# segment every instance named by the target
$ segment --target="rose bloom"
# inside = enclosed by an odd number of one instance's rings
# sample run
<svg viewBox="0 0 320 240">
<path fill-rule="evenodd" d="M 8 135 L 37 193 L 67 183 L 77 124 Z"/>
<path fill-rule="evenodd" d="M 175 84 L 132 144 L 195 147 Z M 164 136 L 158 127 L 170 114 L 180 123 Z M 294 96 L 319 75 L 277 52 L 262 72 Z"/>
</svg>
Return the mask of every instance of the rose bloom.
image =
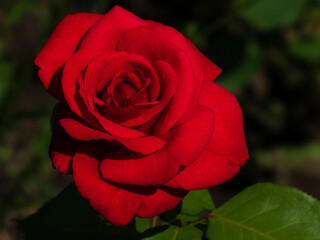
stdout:
<svg viewBox="0 0 320 240">
<path fill-rule="evenodd" d="M 60 102 L 55 119 L 50 147 L 50 156 L 54 167 L 63 173 L 72 174 L 76 185 L 81 195 L 89 200 L 92 207 L 111 223 L 124 226 L 135 216 L 152 217 L 174 208 L 190 190 L 201 189 L 219 184 L 233 177 L 244 163 L 248 156 L 243 129 L 242 113 L 237 101 L 230 93 L 213 82 L 222 70 L 201 54 L 191 42 L 174 29 L 156 22 L 141 19 L 117 6 L 104 15 L 85 13 L 79 13 L 66 16 L 55 29 L 47 42 L 35 59 L 35 63 L 39 68 L 38 74 L 47 91 Z"/>
</svg>

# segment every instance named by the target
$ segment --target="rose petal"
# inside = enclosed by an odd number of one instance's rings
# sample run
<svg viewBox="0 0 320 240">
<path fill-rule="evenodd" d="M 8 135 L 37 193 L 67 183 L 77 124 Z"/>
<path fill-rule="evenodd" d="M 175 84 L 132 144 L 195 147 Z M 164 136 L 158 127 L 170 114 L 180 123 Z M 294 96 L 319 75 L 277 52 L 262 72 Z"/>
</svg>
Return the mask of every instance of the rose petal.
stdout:
<svg viewBox="0 0 320 240">
<path fill-rule="evenodd" d="M 130 44 L 136 40 L 141 38 L 145 38 L 151 36 L 158 38 L 164 39 L 168 41 L 184 51 L 190 60 L 193 66 L 195 79 L 194 86 L 194 90 L 192 98 L 184 115 L 177 124 L 184 122 L 192 111 L 197 103 L 197 100 L 199 96 L 201 87 L 203 80 L 207 81 L 210 80 L 215 80 L 217 76 L 221 73 L 221 69 L 204 56 L 194 45 L 191 41 L 187 39 L 180 33 L 173 28 L 168 26 L 163 25 L 159 23 L 148 20 L 149 25 L 140 27 L 133 29 L 128 30 L 122 37 L 119 41 L 118 48 L 120 50 L 127 49 Z"/>
<path fill-rule="evenodd" d="M 126 137 L 131 138 L 140 137 L 144 135 L 142 132 L 132 129 L 127 128 L 117 124 L 103 117 L 93 109 L 90 106 L 87 100 L 84 95 L 85 88 L 83 85 L 83 80 L 78 80 L 83 70 L 88 64 L 91 61 L 96 57 L 96 53 L 91 51 L 83 50 L 78 50 L 68 61 L 65 65 L 63 74 L 62 83 L 65 98 L 72 111 L 78 115 L 82 119 L 86 120 L 90 125 L 94 124 L 95 129 L 97 124 L 93 121 L 97 120 L 106 131 L 113 135 L 120 137 Z"/>
<path fill-rule="evenodd" d="M 146 111 L 148 111 L 148 109 L 146 109 L 133 106 L 135 105 L 130 105 L 126 107 L 118 107 L 114 105 L 110 104 L 105 104 L 101 106 L 96 107 L 101 115 L 116 123 L 120 123 L 124 121 L 129 120 L 138 116 L 142 114 Z M 147 105 L 146 108 L 148 107 Z"/>
<path fill-rule="evenodd" d="M 217 65 L 212 62 L 199 51 L 189 39 L 186 40 L 188 41 L 190 46 L 192 47 L 194 51 L 198 56 L 200 61 L 199 62 L 200 66 L 201 65 L 204 72 L 204 80 L 207 81 L 212 81 L 214 80 L 219 76 L 222 71 Z"/>
<path fill-rule="evenodd" d="M 126 158 L 118 159 L 112 159 L 107 153 L 100 165 L 101 176 L 105 179 L 114 182 L 123 184 L 144 185 L 160 185 L 166 182 L 175 176 L 182 165 L 189 164 L 194 161 L 206 146 L 206 145 L 209 140 L 213 130 L 214 116 L 212 110 L 206 107 L 198 106 L 195 110 L 194 115 L 185 123 L 169 131 L 164 137 L 167 141 L 166 146 L 153 154 L 137 159 L 130 159 Z"/>
<path fill-rule="evenodd" d="M 168 154 L 182 165 L 187 166 L 191 164 L 201 153 L 206 147 L 214 131 L 214 125 L 215 120 L 214 113 L 210 108 L 201 105 L 197 105 L 193 113 L 190 117 L 185 123 L 174 128 L 166 134 L 161 137 L 167 141 L 168 141 Z M 173 139 L 170 146 L 170 139 Z"/>
<path fill-rule="evenodd" d="M 111 223 L 117 225 L 125 225 L 137 214 L 142 217 L 152 217 L 171 209 L 179 203 L 187 192 L 182 190 L 176 190 L 168 188 L 147 187 L 129 186 L 124 186 L 111 184 L 101 179 L 98 168 L 99 162 L 99 157 L 102 155 L 103 147 L 96 144 L 88 144 L 81 147 L 81 152 L 77 153 L 74 157 L 73 165 L 74 173 L 73 175 L 75 183 L 81 195 L 89 200 L 92 207 Z"/>
<path fill-rule="evenodd" d="M 153 194 L 140 196 L 140 206 L 137 215 L 144 218 L 150 218 L 156 216 L 160 214 L 168 211 L 174 208 L 183 198 L 183 197 L 189 192 L 182 189 L 173 189 L 161 186 L 162 187 L 157 188 L 156 192 Z"/>
<path fill-rule="evenodd" d="M 153 101 L 158 97 L 160 87 L 158 78 L 151 64 L 143 57 L 135 54 L 129 54 L 126 52 L 115 52 L 111 51 L 97 57 L 87 65 L 85 74 L 84 83 L 88 98 L 89 105 L 93 106 L 93 98 L 99 95 L 100 97 L 104 98 L 111 97 L 108 91 L 110 88 L 110 83 L 114 77 L 120 74 L 130 76 L 130 83 L 140 89 L 138 92 L 132 99 L 133 104 L 150 100 Z"/>
<path fill-rule="evenodd" d="M 165 141 L 164 141 L 159 138 L 153 136 L 149 136 L 138 138 L 122 138 L 116 137 L 88 127 L 81 123 L 73 119 L 61 119 L 60 122 L 61 126 L 65 129 L 69 136 L 78 140 L 85 141 L 96 140 L 100 139 L 108 141 L 116 140 L 131 150 L 137 152 L 141 153 L 145 155 L 150 154 L 160 149 L 165 145 Z"/>
<path fill-rule="evenodd" d="M 201 77 L 205 77 L 205 81 L 215 80 L 220 73 L 221 73 L 221 69 L 215 64 L 205 57 L 194 45 L 190 40 L 184 37 L 181 33 L 177 31 L 173 28 L 154 21 L 146 20 L 148 25 L 143 26 L 128 30 L 121 38 L 118 44 L 117 49 L 122 50 L 127 48 L 131 43 L 139 38 L 143 38 L 151 36 L 164 39 L 170 42 L 183 50 L 190 59 L 194 67 L 197 76 L 199 74 L 199 83 L 203 82 L 202 81 Z"/>
<path fill-rule="evenodd" d="M 102 178 L 106 180 L 122 184 L 128 184 L 146 186 L 156 185 L 160 185 L 166 182 L 175 176 L 179 169 L 180 165 L 172 159 L 170 159 L 165 150 L 160 150 L 152 154 L 138 159 L 126 159 L 128 156 L 123 156 L 126 160 L 120 159 L 109 159 L 113 156 L 106 155 L 100 164 L 100 170 Z"/>
<path fill-rule="evenodd" d="M 75 153 L 76 149 L 81 142 L 74 139 L 69 136 L 61 126 L 59 122 L 60 118 L 68 116 L 68 111 L 70 111 L 65 105 L 59 104 L 55 119 L 53 126 L 49 152 L 50 157 L 52 161 L 52 166 L 59 171 L 65 174 L 72 174 L 72 158 Z"/>
<path fill-rule="evenodd" d="M 149 135 L 151 132 L 153 127 L 158 120 L 160 115 L 162 114 L 160 113 L 157 114 L 147 122 L 143 124 L 136 127 L 139 131 L 143 132 L 147 135 Z"/>
<path fill-rule="evenodd" d="M 113 224 L 118 225 L 125 225 L 134 217 L 139 207 L 139 201 L 136 195 L 111 185 L 101 179 L 98 170 L 98 165 L 99 163 L 96 156 L 104 150 L 103 146 L 95 145 L 81 146 L 80 152 L 74 156 L 73 167 L 74 170 L 73 175 L 75 183 L 81 195 L 89 200 L 92 207 Z"/>
<path fill-rule="evenodd" d="M 248 158 L 248 154 L 245 141 L 243 127 L 242 112 L 236 99 L 227 91 L 213 82 L 207 82 L 203 87 L 199 102 L 199 103 L 211 108 L 215 113 L 215 130 L 208 145 L 201 155 L 189 166 L 179 173 L 179 175 L 170 181 L 167 185 L 171 187 L 182 188 L 189 190 L 205 188 L 222 183 L 233 177 Z"/>
<path fill-rule="evenodd" d="M 38 54 L 35 60 L 35 64 L 41 69 L 38 72 L 40 78 L 43 84 L 50 94 L 57 98 L 61 100 L 62 94 L 61 84 L 60 82 L 61 78 L 57 77 L 52 79 L 54 75 L 58 70 L 70 57 L 74 52 L 77 46 L 83 37 L 90 27 L 96 23 L 103 15 L 98 14 L 82 13 L 77 13 L 72 15 L 67 15 L 57 26 L 44 46 Z"/>
<path fill-rule="evenodd" d="M 90 62 L 88 64 L 86 67 L 84 82 L 85 90 L 88 97 L 88 101 L 91 106 L 93 105 L 94 98 L 97 97 L 97 94 L 101 94 L 101 92 L 103 89 L 112 78 L 112 76 L 108 79 L 103 79 L 106 81 L 100 90 L 98 88 L 98 84 L 101 79 L 102 76 L 105 69 L 109 62 L 113 62 L 114 60 L 119 58 L 119 57 L 127 54 L 124 52 L 122 53 L 118 52 L 110 51 L 105 53 L 98 56 Z"/>
<path fill-rule="evenodd" d="M 71 110 L 83 119 L 85 118 L 84 114 L 82 110 L 79 106 L 75 99 L 76 94 L 79 94 L 79 87 L 77 84 L 77 80 L 81 73 L 85 68 L 93 59 L 97 57 L 97 53 L 89 51 L 83 50 L 78 50 L 66 63 L 63 72 L 62 81 L 61 79 L 64 96 Z M 81 89 L 82 91 L 85 89 Z"/>
<path fill-rule="evenodd" d="M 150 62 L 141 56 L 134 54 L 119 52 L 121 53 L 110 55 L 110 57 L 104 59 L 106 66 L 103 73 L 102 80 L 98 84 L 97 91 L 100 92 L 105 88 L 107 84 L 117 73 L 122 72 L 130 72 L 138 76 L 141 82 L 141 92 L 144 88 L 148 87 L 148 93 L 150 97 L 150 101 L 155 101 L 159 93 L 159 81 L 157 76 Z"/>
<path fill-rule="evenodd" d="M 60 126 L 56 125 L 53 130 L 53 133 L 50 144 L 50 157 L 52 161 L 52 166 L 56 169 L 62 173 L 67 174 L 72 174 L 71 161 L 73 156 L 75 152 L 76 147 L 79 145 L 79 142 L 71 138 L 66 134 L 64 129 Z"/>
<path fill-rule="evenodd" d="M 161 60 L 168 63 L 173 68 L 176 73 L 178 82 L 177 85 L 177 91 L 166 108 L 162 116 L 154 128 L 154 134 L 159 135 L 163 134 L 177 123 L 186 111 L 192 97 L 194 88 L 194 76 L 193 67 L 187 55 L 180 49 L 165 39 L 151 37 L 140 38 L 133 42 L 127 47 L 127 51 L 141 55 L 153 63 L 158 60 Z"/>
<path fill-rule="evenodd" d="M 133 14 L 118 6 L 115 6 L 106 14 L 90 29 L 81 43 L 80 49 L 88 49 L 102 52 L 115 50 L 119 39 L 124 32 L 131 28 L 146 25 L 147 23 Z"/>
<path fill-rule="evenodd" d="M 147 109 L 136 117 L 126 121 L 123 121 L 121 124 L 128 127 L 137 126 L 145 123 L 151 119 L 166 107 L 176 91 L 177 85 L 177 77 L 171 66 L 167 63 L 160 60 L 154 61 L 154 67 L 159 79 L 161 87 L 160 92 L 160 102 L 156 105 L 148 109 Z"/>
</svg>

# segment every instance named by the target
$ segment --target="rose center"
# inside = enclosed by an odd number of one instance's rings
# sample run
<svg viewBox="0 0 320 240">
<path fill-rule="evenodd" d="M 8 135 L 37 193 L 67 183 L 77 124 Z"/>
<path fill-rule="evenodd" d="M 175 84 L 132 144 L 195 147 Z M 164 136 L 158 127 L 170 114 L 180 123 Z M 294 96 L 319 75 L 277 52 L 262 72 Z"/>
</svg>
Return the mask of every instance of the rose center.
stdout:
<svg viewBox="0 0 320 240">
<path fill-rule="evenodd" d="M 112 104 L 119 107 L 123 107 L 128 106 L 131 102 L 132 98 L 137 95 L 137 91 L 141 86 L 139 79 L 133 74 L 129 72 L 121 72 L 117 74 L 111 79 L 111 80 L 100 96 L 100 99 L 104 102 L 110 104 Z"/>
<path fill-rule="evenodd" d="M 113 94 L 112 96 L 114 104 L 120 106 L 127 106 L 129 103 L 132 97 L 135 96 L 136 92 L 136 90 L 131 84 L 127 83 L 123 82 L 125 83 L 121 83 L 114 88 L 113 90 Z"/>
</svg>

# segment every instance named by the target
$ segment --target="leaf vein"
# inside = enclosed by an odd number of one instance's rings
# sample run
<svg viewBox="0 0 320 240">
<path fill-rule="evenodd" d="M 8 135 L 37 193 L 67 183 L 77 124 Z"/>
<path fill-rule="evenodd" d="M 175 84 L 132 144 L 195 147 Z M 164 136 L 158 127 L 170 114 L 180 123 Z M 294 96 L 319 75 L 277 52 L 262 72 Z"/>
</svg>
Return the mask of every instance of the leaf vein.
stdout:
<svg viewBox="0 0 320 240">
<path fill-rule="evenodd" d="M 269 240 L 276 240 L 276 239 L 270 236 L 265 234 L 265 233 L 260 232 L 250 227 L 237 222 L 233 221 L 230 219 L 225 218 L 221 216 L 217 216 L 209 215 L 209 217 L 215 219 L 231 224 L 239 227 L 249 231 L 257 235 L 259 235 Z"/>
</svg>

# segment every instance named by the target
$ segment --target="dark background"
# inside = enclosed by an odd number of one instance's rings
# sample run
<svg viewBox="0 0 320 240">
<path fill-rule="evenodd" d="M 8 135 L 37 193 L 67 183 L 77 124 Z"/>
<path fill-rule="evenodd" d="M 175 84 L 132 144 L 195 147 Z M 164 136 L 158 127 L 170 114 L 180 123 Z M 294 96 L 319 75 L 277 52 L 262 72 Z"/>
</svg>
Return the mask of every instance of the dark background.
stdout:
<svg viewBox="0 0 320 240">
<path fill-rule="evenodd" d="M 59 21 L 67 14 L 78 12 L 107 13 L 116 3 L 144 19 L 151 19 L 172 26 L 189 38 L 210 59 L 224 70 L 216 82 L 232 92 L 238 99 L 243 111 L 246 136 L 250 158 L 235 179 L 212 189 L 214 202 L 219 205 L 246 187 L 257 182 L 264 181 L 294 186 L 320 199 L 320 0 L 314 0 L 201 0 L 191 1 L 171 0 L 155 1 L 137 0 L 133 1 L 87 0 L 14 0 L 6 1 L 0 0 L 0 239 L 5 240 L 19 238 L 12 219 L 25 217 L 34 212 L 45 202 L 54 196 L 71 181 L 70 176 L 63 175 L 52 169 L 48 154 L 48 147 L 50 139 L 50 119 L 52 110 L 56 102 L 46 92 L 37 76 L 33 60 Z"/>
</svg>

